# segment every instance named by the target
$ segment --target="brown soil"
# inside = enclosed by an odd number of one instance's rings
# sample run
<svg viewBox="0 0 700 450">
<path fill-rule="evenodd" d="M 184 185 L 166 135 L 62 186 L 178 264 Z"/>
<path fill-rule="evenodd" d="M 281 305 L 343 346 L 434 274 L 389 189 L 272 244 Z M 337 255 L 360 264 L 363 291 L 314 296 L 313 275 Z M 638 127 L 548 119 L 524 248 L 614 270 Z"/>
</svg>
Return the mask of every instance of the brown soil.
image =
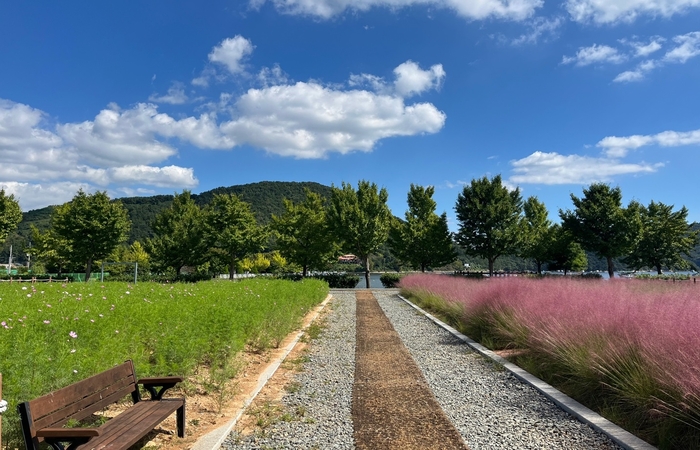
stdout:
<svg viewBox="0 0 700 450">
<path fill-rule="evenodd" d="M 356 449 L 453 449 L 468 450 L 458 432 L 439 406 L 419 369 L 370 291 L 358 291 L 356 295 L 357 301 L 357 316 L 356 363 L 352 411 Z"/>
</svg>

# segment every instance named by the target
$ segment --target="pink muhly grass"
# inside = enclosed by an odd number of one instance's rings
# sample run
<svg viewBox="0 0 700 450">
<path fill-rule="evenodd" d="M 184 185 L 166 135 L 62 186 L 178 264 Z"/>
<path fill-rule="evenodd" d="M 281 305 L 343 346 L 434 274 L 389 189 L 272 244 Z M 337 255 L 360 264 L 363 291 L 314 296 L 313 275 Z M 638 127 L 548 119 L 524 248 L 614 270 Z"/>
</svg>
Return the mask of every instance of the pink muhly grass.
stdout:
<svg viewBox="0 0 700 450">
<path fill-rule="evenodd" d="M 630 371 L 643 370 L 663 392 L 690 399 L 700 399 L 700 289 L 692 284 L 670 284 L 651 281 L 629 280 L 595 281 L 591 280 L 510 278 L 486 280 L 472 280 L 441 275 L 416 274 L 404 277 L 399 285 L 407 291 L 422 290 L 462 306 L 465 321 L 481 320 L 495 326 L 500 337 L 512 339 L 504 345 L 521 347 L 559 359 L 581 358 L 578 364 L 581 370 L 591 370 L 591 365 L 605 378 L 623 384 L 612 389 L 639 389 L 631 379 Z M 640 365 L 637 370 L 629 365 Z"/>
</svg>

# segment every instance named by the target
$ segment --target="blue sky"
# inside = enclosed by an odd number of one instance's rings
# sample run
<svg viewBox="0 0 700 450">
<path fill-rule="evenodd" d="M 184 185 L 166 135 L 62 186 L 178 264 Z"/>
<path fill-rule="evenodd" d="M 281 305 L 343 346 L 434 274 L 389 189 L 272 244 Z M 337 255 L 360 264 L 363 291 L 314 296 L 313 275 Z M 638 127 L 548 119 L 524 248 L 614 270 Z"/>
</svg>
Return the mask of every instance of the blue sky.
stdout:
<svg viewBox="0 0 700 450">
<path fill-rule="evenodd" d="M 17 197 L 24 211 L 70 200 L 77 190 L 106 190 L 111 197 L 208 190 L 212 188 L 268 180 L 317 182 L 329 185 L 368 179 L 388 189 L 392 211 L 403 216 L 409 184 L 434 185 L 439 214 L 446 210 L 454 230 L 454 204 L 465 183 L 477 177 L 500 175 L 509 186 L 519 186 L 524 197 L 536 195 L 557 219 L 557 210 L 572 208 L 570 193 L 582 196 L 582 188 L 598 180 L 622 188 L 624 202 L 653 200 L 688 208 L 690 221 L 700 221 L 697 181 L 700 162 L 700 0 L 267 0 L 202 2 L 153 0 L 114 2 L 3 2 L 0 6 L 0 186 Z"/>
</svg>

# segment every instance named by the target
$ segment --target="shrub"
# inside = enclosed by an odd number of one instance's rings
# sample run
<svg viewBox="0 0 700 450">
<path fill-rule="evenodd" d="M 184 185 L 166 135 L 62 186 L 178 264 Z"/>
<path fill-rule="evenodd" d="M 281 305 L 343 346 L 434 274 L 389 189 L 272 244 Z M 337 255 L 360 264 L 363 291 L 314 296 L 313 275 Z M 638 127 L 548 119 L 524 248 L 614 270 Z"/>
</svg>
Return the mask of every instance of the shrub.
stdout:
<svg viewBox="0 0 700 450">
<path fill-rule="evenodd" d="M 396 273 L 385 273 L 380 276 L 380 280 L 382 284 L 385 288 L 393 288 L 397 286 L 403 276 L 403 275 Z"/>
</svg>

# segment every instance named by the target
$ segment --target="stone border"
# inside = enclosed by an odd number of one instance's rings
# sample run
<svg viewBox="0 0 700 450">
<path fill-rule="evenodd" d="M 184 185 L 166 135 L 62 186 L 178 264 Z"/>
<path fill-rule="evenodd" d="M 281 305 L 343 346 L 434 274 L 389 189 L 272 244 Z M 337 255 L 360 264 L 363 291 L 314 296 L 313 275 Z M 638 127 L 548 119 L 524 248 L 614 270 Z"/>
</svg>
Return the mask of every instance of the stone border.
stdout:
<svg viewBox="0 0 700 450">
<path fill-rule="evenodd" d="M 268 365 L 264 372 L 259 376 L 257 384 L 254 390 L 245 400 L 243 404 L 236 414 L 234 418 L 224 425 L 206 434 L 198 439 L 191 448 L 191 450 L 218 450 L 233 429 L 248 407 L 254 400 L 277 370 L 299 341 L 308 327 L 317 319 L 321 312 L 333 296 L 329 293 L 307 325 L 297 332 L 295 339 L 286 346 L 282 354 Z"/>
<path fill-rule="evenodd" d="M 534 388 L 556 404 L 562 409 L 582 422 L 605 435 L 618 445 L 627 450 L 657 450 L 655 447 L 606 419 L 590 409 L 538 378 L 466 336 L 400 295 L 396 294 L 399 298 L 428 318 L 436 324 L 467 344 L 483 356 L 501 365 L 519 379 Z"/>
</svg>

